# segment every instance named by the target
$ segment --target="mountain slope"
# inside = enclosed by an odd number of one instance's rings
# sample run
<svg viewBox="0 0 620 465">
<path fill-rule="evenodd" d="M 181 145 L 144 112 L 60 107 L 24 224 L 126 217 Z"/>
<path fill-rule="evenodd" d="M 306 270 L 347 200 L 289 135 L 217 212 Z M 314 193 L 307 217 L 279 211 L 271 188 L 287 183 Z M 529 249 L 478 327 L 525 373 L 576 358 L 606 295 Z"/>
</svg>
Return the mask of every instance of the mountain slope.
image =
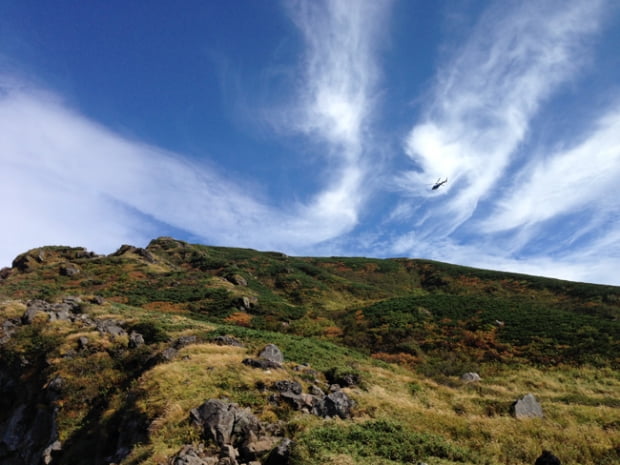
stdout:
<svg viewBox="0 0 620 465">
<path fill-rule="evenodd" d="M 10 269 L 0 270 L 1 368 L 0 464 L 46 463 L 214 463 L 234 460 L 240 463 L 409 463 L 419 459 L 431 464 L 466 463 L 532 463 L 543 447 L 550 448 L 566 462 L 615 464 L 619 457 L 618 391 L 620 288 L 452 266 L 427 260 L 291 257 L 278 253 L 197 245 L 160 237 L 143 249 L 125 245 L 109 256 L 98 256 L 78 247 L 41 247 L 18 256 Z M 227 406 L 255 430 L 222 444 L 191 422 L 189 412 L 209 399 L 225 399 L 251 411 L 252 419 Z M 509 412 L 513 400 L 533 391 L 546 413 L 543 419 L 517 420 Z M 271 366 L 255 355 L 267 344 L 275 344 L 284 353 L 284 362 Z M 483 380 L 472 383 L 461 381 L 462 373 L 477 371 Z M 287 437 L 295 442 L 281 457 L 274 453 Z"/>
</svg>

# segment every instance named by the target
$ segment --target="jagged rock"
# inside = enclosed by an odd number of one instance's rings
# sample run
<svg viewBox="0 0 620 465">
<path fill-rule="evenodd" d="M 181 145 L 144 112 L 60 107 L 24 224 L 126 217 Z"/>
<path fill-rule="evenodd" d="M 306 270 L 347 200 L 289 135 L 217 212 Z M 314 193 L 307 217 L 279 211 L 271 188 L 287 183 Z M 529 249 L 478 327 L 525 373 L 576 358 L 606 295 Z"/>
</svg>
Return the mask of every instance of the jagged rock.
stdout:
<svg viewBox="0 0 620 465">
<path fill-rule="evenodd" d="M 3 344 L 11 339 L 12 335 L 14 334 L 18 327 L 20 322 L 12 319 L 8 319 L 3 321 L 1 329 L 0 338 L 0 344 Z"/>
<path fill-rule="evenodd" d="M 481 378 L 478 373 L 472 372 L 466 372 L 468 373 L 464 373 L 461 377 L 461 380 L 466 383 L 470 383 L 477 382 L 481 381 Z"/>
<path fill-rule="evenodd" d="M 51 463 L 53 459 L 53 454 L 54 452 L 58 452 L 62 450 L 62 446 L 61 441 L 57 440 L 52 443 L 43 451 L 42 456 L 42 460 L 45 465 L 47 465 Z"/>
<path fill-rule="evenodd" d="M 128 344 L 130 348 L 135 348 L 144 344 L 145 343 L 144 338 L 139 332 L 133 331 L 132 331 L 129 336 L 129 342 Z"/>
<path fill-rule="evenodd" d="M 547 450 L 543 450 L 541 456 L 539 456 L 536 460 L 534 465 L 561 465 L 559 458 L 554 455 L 554 454 Z"/>
<path fill-rule="evenodd" d="M 249 310 L 253 308 L 258 302 L 258 298 L 254 297 L 243 296 L 237 299 L 236 298 L 235 305 L 241 310 Z"/>
<path fill-rule="evenodd" d="M 343 391 L 338 391 L 331 393 L 318 401 L 314 406 L 313 413 L 322 417 L 334 417 L 338 416 L 342 419 L 347 419 L 351 417 L 351 410 L 354 405 L 354 401 L 347 396 Z"/>
<path fill-rule="evenodd" d="M 101 333 L 106 333 L 111 335 L 115 337 L 125 336 L 128 333 L 121 327 L 122 323 L 114 319 L 105 319 L 103 320 L 96 320 L 95 323 L 97 330 Z"/>
<path fill-rule="evenodd" d="M 137 247 L 130 245 L 124 244 L 115 252 L 110 255 L 113 256 L 121 256 L 129 253 L 133 253 L 143 258 L 150 263 L 155 263 L 156 261 L 155 257 L 149 250 L 142 248 Z"/>
<path fill-rule="evenodd" d="M 8 267 L 4 267 L 0 269 L 0 280 L 2 280 L 8 278 L 10 275 L 12 270 Z"/>
<path fill-rule="evenodd" d="M 186 336 L 182 336 L 178 338 L 172 343 L 172 347 L 178 350 L 189 345 L 195 344 L 198 343 L 198 339 L 196 336 L 192 335 L 188 335 Z"/>
<path fill-rule="evenodd" d="M 287 438 L 284 438 L 277 447 L 273 449 L 266 460 L 265 459 L 264 465 L 287 465 L 294 445 L 294 442 Z"/>
<path fill-rule="evenodd" d="M 298 382 L 290 380 L 283 380 L 273 383 L 273 389 L 281 393 L 288 392 L 298 395 L 302 393 L 302 386 Z"/>
<path fill-rule="evenodd" d="M 79 266 L 73 263 L 64 263 L 60 265 L 59 271 L 60 275 L 64 276 L 71 277 L 75 276 L 81 273 L 81 270 Z"/>
<path fill-rule="evenodd" d="M 177 354 L 178 350 L 173 347 L 168 347 L 161 352 L 161 357 L 162 361 L 168 362 L 172 360 Z"/>
<path fill-rule="evenodd" d="M 239 455 L 242 459 L 251 463 L 264 456 L 272 450 L 281 439 L 278 437 L 268 435 L 258 438 L 255 434 L 251 432 L 246 440 L 243 442 L 239 448 Z"/>
<path fill-rule="evenodd" d="M 258 420 L 247 410 L 239 408 L 236 404 L 229 403 L 218 399 L 210 399 L 198 407 L 191 410 L 190 417 L 193 423 L 203 428 L 203 435 L 206 440 L 212 440 L 220 447 L 227 445 L 239 446 L 248 440 L 251 434 L 255 434 L 261 429 Z"/>
<path fill-rule="evenodd" d="M 230 346 L 243 347 L 243 344 L 235 338 L 231 336 L 227 336 L 221 335 L 214 338 L 213 342 L 219 345 L 226 345 Z"/>
<path fill-rule="evenodd" d="M 243 360 L 242 359 L 242 363 L 248 366 L 255 368 L 259 368 L 267 370 L 268 369 L 279 369 L 283 367 L 280 363 L 274 362 L 268 360 L 260 359 L 255 359 L 247 358 Z"/>
<path fill-rule="evenodd" d="M 35 249 L 19 255 L 13 260 L 12 264 L 12 268 L 16 269 L 22 272 L 28 272 L 34 269 L 39 265 L 45 261 L 45 251 Z"/>
<path fill-rule="evenodd" d="M 78 350 L 84 350 L 88 347 L 89 341 L 88 337 L 84 336 L 80 336 L 82 337 L 79 337 L 77 342 L 78 348 Z"/>
<path fill-rule="evenodd" d="M 99 295 L 95 295 L 91 300 L 91 302 L 98 305 L 102 305 L 105 303 L 105 299 L 101 296 Z"/>
<path fill-rule="evenodd" d="M 309 394 L 319 397 L 321 397 L 325 396 L 325 394 L 323 390 L 319 387 L 313 384 L 314 385 L 309 386 L 308 390 Z"/>
<path fill-rule="evenodd" d="M 38 314 L 45 313 L 50 305 L 46 302 L 41 300 L 35 300 L 28 302 L 26 311 L 21 318 L 22 324 L 30 324 L 34 321 Z"/>
<path fill-rule="evenodd" d="M 191 445 L 185 445 L 169 462 L 170 465 L 216 465 L 219 460 L 215 457 L 204 457 L 202 451 L 197 450 Z"/>
<path fill-rule="evenodd" d="M 523 398 L 519 399 L 513 403 L 511 407 L 512 413 L 515 417 L 519 419 L 524 418 L 543 418 L 543 411 L 541 406 L 538 402 L 533 394 L 527 393 Z"/>
<path fill-rule="evenodd" d="M 284 362 L 284 358 L 283 354 L 279 348 L 274 344 L 269 344 L 263 348 L 263 349 L 259 354 L 259 358 L 280 364 Z"/>
<path fill-rule="evenodd" d="M 74 297 L 69 297 L 64 299 L 62 303 L 51 304 L 42 300 L 33 300 L 28 302 L 26 311 L 25 312 L 21 319 L 23 324 L 31 324 L 39 314 L 45 313 L 48 317 L 48 321 L 72 321 L 76 320 L 75 312 L 81 310 L 81 299 Z"/>
<path fill-rule="evenodd" d="M 226 279 L 231 283 L 238 286 L 244 286 L 244 287 L 248 285 L 247 281 L 244 277 L 239 274 L 231 274 L 226 276 Z"/>
</svg>

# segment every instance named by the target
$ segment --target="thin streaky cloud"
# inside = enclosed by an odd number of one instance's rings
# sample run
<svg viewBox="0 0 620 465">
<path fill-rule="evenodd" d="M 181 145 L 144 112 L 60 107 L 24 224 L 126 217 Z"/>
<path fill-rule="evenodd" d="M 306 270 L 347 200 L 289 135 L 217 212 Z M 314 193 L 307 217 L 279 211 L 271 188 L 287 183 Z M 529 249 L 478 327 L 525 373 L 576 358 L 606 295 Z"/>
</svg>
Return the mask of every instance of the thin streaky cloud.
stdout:
<svg viewBox="0 0 620 465">
<path fill-rule="evenodd" d="M 332 156 L 340 160 L 337 172 L 323 190 L 314 194 L 310 200 L 284 209 L 273 207 L 260 192 L 248 192 L 244 186 L 230 181 L 210 167 L 189 162 L 186 157 L 122 137 L 91 121 L 64 105 L 60 98 L 7 78 L 0 95 L 0 128 L 4 136 L 0 142 L 5 192 L 14 192 L 18 207 L 25 211 L 36 210 L 36 204 L 46 191 L 53 192 L 58 216 L 64 221 L 56 221 L 59 236 L 68 231 L 66 236 L 78 238 L 91 230 L 80 225 L 91 224 L 105 217 L 113 222 L 125 217 L 128 210 L 140 213 L 142 225 L 133 220 L 130 230 L 117 232 L 114 237 L 123 239 L 136 229 L 154 231 L 154 223 L 160 222 L 208 241 L 223 244 L 243 244 L 259 248 L 277 248 L 287 251 L 308 247 L 333 238 L 352 228 L 357 222 L 362 201 L 359 191 L 366 173 L 362 166 L 362 127 L 367 116 L 371 83 L 371 37 L 362 38 L 369 22 L 371 9 L 348 9 L 352 17 L 347 17 L 343 3 L 336 2 L 327 4 L 327 17 L 301 16 L 297 20 L 308 43 L 306 87 L 301 96 L 307 112 L 298 123 L 322 135 Z M 51 218 L 31 215 L 19 228 L 39 231 Z M 339 104 L 324 112 L 320 111 L 321 103 L 327 94 Z M 21 249 L 37 245 L 29 235 L 18 234 L 27 239 Z M 348 118 L 345 125 L 334 130 L 334 122 L 342 117 Z"/>
<path fill-rule="evenodd" d="M 498 202 L 494 213 L 483 223 L 484 229 L 491 232 L 507 230 L 545 221 L 555 217 L 584 209 L 593 204 L 597 205 L 596 211 L 603 215 L 612 211 L 620 214 L 620 206 L 617 201 L 620 196 L 620 185 L 617 181 L 620 177 L 620 107 L 601 118 L 592 132 L 578 145 L 570 149 L 544 157 L 537 158 L 527 165 L 519 176 L 519 181 L 513 190 Z"/>
<path fill-rule="evenodd" d="M 492 190 L 518 152 L 519 145 L 527 135 L 530 122 L 542 103 L 565 82 L 575 75 L 584 61 L 584 45 L 600 27 L 603 2 L 572 1 L 559 3 L 525 2 L 519 4 L 499 2 L 487 11 L 458 55 L 441 70 L 426 119 L 413 127 L 406 140 L 405 150 L 417 168 L 400 178 L 403 187 L 421 195 L 420 187 L 439 176 L 448 177 L 458 189 L 449 188 L 452 194 L 439 220 L 443 223 L 447 235 L 472 216 L 480 200 Z"/>
</svg>

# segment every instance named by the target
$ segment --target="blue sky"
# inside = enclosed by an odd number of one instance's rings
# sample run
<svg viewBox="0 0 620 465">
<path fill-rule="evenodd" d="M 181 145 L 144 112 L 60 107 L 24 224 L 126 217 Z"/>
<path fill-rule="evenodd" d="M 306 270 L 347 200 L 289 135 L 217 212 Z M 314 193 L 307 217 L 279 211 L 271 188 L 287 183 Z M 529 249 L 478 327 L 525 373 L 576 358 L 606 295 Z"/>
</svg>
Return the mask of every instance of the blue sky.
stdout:
<svg viewBox="0 0 620 465">
<path fill-rule="evenodd" d="M 620 5 L 613 0 L 491 1 L 200 1 L 168 2 L 0 0 L 0 245 L 0 266 L 8 266 L 18 253 L 43 245 L 80 245 L 99 253 L 110 253 L 125 243 L 142 246 L 161 234 L 205 244 L 275 250 L 296 255 L 341 255 L 428 258 L 460 264 L 576 280 L 620 285 L 620 35 Z M 430 189 L 438 178 L 449 179 L 439 190 Z"/>
</svg>

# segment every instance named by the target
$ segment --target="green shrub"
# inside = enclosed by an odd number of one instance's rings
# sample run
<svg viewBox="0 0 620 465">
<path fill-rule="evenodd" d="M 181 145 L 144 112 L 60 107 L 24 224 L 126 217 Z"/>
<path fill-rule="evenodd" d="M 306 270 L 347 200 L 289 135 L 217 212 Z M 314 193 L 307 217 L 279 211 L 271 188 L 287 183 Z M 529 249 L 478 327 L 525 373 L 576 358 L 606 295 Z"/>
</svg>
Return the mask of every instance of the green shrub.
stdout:
<svg viewBox="0 0 620 465">
<path fill-rule="evenodd" d="M 346 454 L 356 458 L 362 457 L 377 460 L 385 459 L 390 461 L 402 463 L 412 463 L 432 457 L 440 458 L 458 462 L 465 462 L 471 458 L 471 454 L 466 450 L 451 443 L 436 435 L 416 432 L 407 429 L 399 423 L 388 420 L 374 420 L 356 424 L 344 425 L 340 423 L 333 423 L 307 431 L 298 440 L 290 463 L 308 465 L 321 464 L 331 455 Z"/>
</svg>

